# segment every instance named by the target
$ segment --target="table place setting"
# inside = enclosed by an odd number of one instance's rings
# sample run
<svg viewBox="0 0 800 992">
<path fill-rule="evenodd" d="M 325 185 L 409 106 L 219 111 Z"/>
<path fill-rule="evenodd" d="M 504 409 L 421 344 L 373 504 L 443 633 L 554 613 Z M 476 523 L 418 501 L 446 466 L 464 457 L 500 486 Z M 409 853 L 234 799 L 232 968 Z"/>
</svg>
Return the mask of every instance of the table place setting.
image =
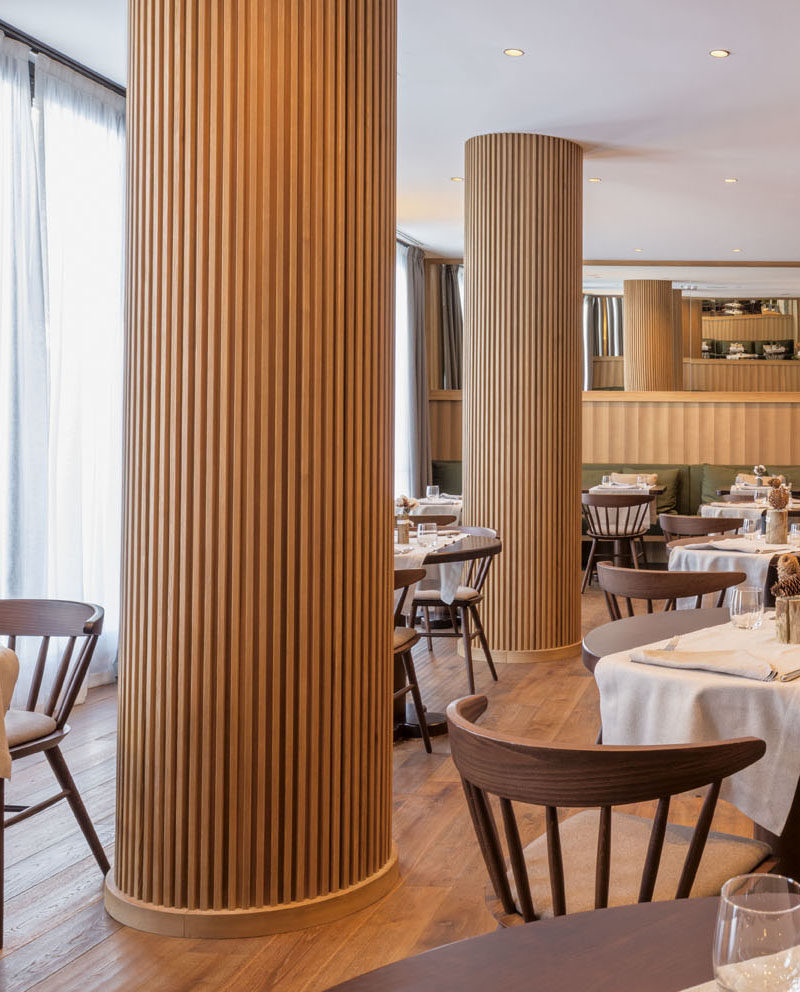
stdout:
<svg viewBox="0 0 800 992">
<path fill-rule="evenodd" d="M 404 616 L 412 616 L 414 599 L 417 589 L 434 586 L 440 589 L 442 601 L 446 603 L 452 603 L 461 580 L 463 569 L 463 562 L 457 562 L 425 566 L 425 561 L 430 553 L 448 547 L 461 541 L 465 535 L 456 529 L 439 529 L 436 523 L 427 524 L 419 523 L 417 530 L 417 536 L 409 538 L 408 544 L 394 543 L 394 568 L 411 569 L 426 568 L 426 578 L 419 583 L 409 587 L 403 611 Z"/>
<path fill-rule="evenodd" d="M 674 744 L 755 736 L 766 741 L 767 751 L 763 759 L 724 781 L 721 796 L 768 830 L 780 835 L 790 810 L 800 773 L 800 645 L 780 642 L 774 614 L 764 614 L 758 589 L 740 595 L 738 602 L 734 603 L 730 622 L 602 657 L 594 670 L 599 692 L 604 745 Z"/>
</svg>

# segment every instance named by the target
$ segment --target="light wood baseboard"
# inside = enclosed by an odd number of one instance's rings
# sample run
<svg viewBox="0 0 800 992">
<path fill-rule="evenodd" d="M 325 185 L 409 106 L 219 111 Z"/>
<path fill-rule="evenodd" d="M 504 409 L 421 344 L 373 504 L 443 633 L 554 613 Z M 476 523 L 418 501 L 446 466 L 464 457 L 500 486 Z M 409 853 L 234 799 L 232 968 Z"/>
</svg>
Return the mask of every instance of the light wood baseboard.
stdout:
<svg viewBox="0 0 800 992">
<path fill-rule="evenodd" d="M 502 664 L 519 664 L 545 662 L 565 659 L 574 656 L 581 648 L 582 641 L 578 641 L 558 648 L 518 651 L 492 650 L 492 657 L 495 663 Z M 473 661 L 485 661 L 484 652 L 479 648 L 473 646 L 472 653 Z M 457 652 L 462 658 L 464 653 L 463 644 L 459 641 L 457 645 Z"/>
<path fill-rule="evenodd" d="M 104 899 L 106 911 L 117 921 L 138 930 L 165 936 L 199 938 L 231 938 L 254 937 L 305 929 L 312 926 L 329 923 L 356 912 L 377 901 L 389 892 L 399 881 L 398 851 L 394 846 L 389 861 L 376 873 L 348 888 L 310 899 L 288 904 L 233 910 L 187 910 L 149 904 L 128 896 L 119 890 L 110 874 L 106 877 Z"/>
</svg>

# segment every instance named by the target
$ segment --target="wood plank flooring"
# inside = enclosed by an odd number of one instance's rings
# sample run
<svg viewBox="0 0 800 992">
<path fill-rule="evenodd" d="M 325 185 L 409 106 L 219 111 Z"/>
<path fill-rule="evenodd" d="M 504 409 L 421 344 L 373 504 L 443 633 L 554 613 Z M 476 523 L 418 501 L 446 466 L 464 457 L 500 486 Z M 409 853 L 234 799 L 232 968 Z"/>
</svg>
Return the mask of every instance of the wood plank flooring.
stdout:
<svg viewBox="0 0 800 992">
<path fill-rule="evenodd" d="M 261 939 L 207 940 L 162 938 L 123 928 L 103 912 L 101 876 L 66 803 L 6 832 L 6 947 L 0 956 L 0 991 L 79 992 L 146 989 L 150 992 L 319 990 L 372 968 L 449 942 L 494 930 L 494 922 L 484 907 L 485 875 L 445 736 L 438 737 L 430 757 L 416 740 L 394 748 L 394 829 L 400 857 L 402 883 L 380 903 L 329 926 Z M 500 682 L 492 683 L 484 663 L 476 662 L 477 689 L 491 700 L 485 723 L 548 740 L 592 744 L 599 725 L 596 687 L 577 657 L 561 662 L 498 666 Z M 91 690 L 86 704 L 75 709 L 64 753 L 101 837 L 113 861 L 116 695 L 113 685 Z M 423 695 L 429 709 L 442 711 L 449 700 L 467 692 L 462 659 L 454 653 L 451 641 L 439 640 L 432 657 L 422 642 L 414 652 Z M 50 771 L 42 759 L 34 757 L 16 763 L 7 802 L 37 802 L 51 787 Z M 606 621 L 604 602 L 595 590 L 583 598 L 583 630 Z M 749 834 L 750 822 L 722 803 L 714 827 Z M 690 822 L 698 807 L 697 797 L 687 797 L 674 805 L 670 818 Z M 534 811 L 520 818 L 524 843 L 543 830 L 542 816 Z"/>
</svg>

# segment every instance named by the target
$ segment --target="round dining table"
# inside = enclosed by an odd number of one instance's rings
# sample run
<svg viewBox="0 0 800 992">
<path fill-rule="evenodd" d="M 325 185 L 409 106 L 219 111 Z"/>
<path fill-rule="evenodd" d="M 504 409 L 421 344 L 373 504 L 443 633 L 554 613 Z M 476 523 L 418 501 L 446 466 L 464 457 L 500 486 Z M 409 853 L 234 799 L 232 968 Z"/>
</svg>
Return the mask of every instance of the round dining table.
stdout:
<svg viewBox="0 0 800 992">
<path fill-rule="evenodd" d="M 535 922 L 452 943 L 373 971 L 333 987 L 340 992 L 511 992 L 678 992 L 713 980 L 712 947 L 718 901 L 717 897 L 640 904 L 575 914 Z"/>
<path fill-rule="evenodd" d="M 422 567 L 468 562 L 478 558 L 499 553 L 503 549 L 500 538 L 481 535 L 464 534 L 463 538 L 440 548 L 432 548 L 422 562 Z M 394 740 L 422 737 L 415 713 L 405 698 L 397 698 L 394 707 Z M 426 719 L 430 736 L 446 735 L 447 728 L 445 715 L 441 712 L 431 711 L 426 708 Z M 405 684 L 405 673 L 401 663 L 396 656 L 394 668 L 394 687 L 396 691 Z"/>
<path fill-rule="evenodd" d="M 607 623 L 587 633 L 583 641 L 582 656 L 585 667 L 593 673 L 600 658 L 694 631 L 727 623 L 729 619 L 728 607 L 656 612 L 629 617 Z M 781 834 L 777 835 L 754 822 L 754 837 L 769 844 L 778 861 L 774 870 L 793 878 L 800 878 L 800 781 L 797 782 L 791 807 Z"/>
</svg>

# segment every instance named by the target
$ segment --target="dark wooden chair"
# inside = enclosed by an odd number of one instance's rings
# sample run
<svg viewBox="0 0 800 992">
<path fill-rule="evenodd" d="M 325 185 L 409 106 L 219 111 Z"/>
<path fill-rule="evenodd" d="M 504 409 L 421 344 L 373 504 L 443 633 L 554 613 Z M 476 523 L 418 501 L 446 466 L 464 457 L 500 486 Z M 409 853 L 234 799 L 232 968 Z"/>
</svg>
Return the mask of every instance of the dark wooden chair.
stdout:
<svg viewBox="0 0 800 992">
<path fill-rule="evenodd" d="M 31 806 L 6 806 L 3 785 L 0 781 L 4 811 L 13 815 L 5 817 L 0 835 L 0 875 L 2 867 L 4 831 L 66 798 L 103 874 L 109 871 L 109 862 L 62 754 L 60 744 L 71 729 L 67 722 L 87 673 L 103 624 L 104 611 L 96 605 L 68 601 L 19 599 L 15 600 L 0 600 L 0 635 L 7 636 L 9 649 L 16 651 L 18 638 L 31 637 L 39 640 L 39 648 L 24 709 L 9 709 L 5 716 L 5 727 L 12 760 L 43 752 L 59 785 L 57 793 Z M 67 638 L 66 645 L 55 667 L 53 684 L 40 708 L 40 696 L 51 638 Z"/>
<path fill-rule="evenodd" d="M 545 917 L 634 903 L 717 895 L 722 884 L 734 875 L 771 867 L 769 848 L 758 841 L 709 831 L 722 780 L 759 760 L 767 749 L 762 739 L 746 738 L 699 744 L 638 747 L 575 746 L 543 743 L 482 729 L 474 724 L 488 706 L 484 696 L 472 696 L 450 703 L 446 712 L 452 757 L 461 778 L 469 810 L 490 880 L 486 904 L 502 926 L 516 925 Z M 674 795 L 708 786 L 708 790 L 694 828 L 668 823 L 670 800 Z M 513 802 L 545 807 L 546 833 L 523 848 Z M 612 807 L 658 800 L 655 820 L 612 811 Z M 490 797 L 498 798 L 511 869 L 504 858 Z M 584 808 L 581 812 L 559 823 L 558 808 Z"/>
<path fill-rule="evenodd" d="M 452 604 L 443 603 L 439 589 L 417 590 L 413 602 L 413 615 L 415 625 L 418 612 L 422 611 L 425 633 L 428 649 L 433 651 L 433 637 L 462 638 L 468 682 L 470 693 L 475 691 L 472 651 L 472 641 L 478 637 L 493 680 L 497 681 L 498 677 L 477 607 L 483 601 L 483 591 L 493 559 L 500 551 L 499 546 L 487 551 L 483 550 L 465 558 L 466 573 Z M 450 611 L 451 629 L 433 629 L 430 624 L 430 611 L 433 608 Z M 460 527 L 459 531 L 472 536 L 497 537 L 495 530 L 479 527 Z"/>
<path fill-rule="evenodd" d="M 739 530 L 744 524 L 744 518 L 707 517 L 697 516 L 665 514 L 659 514 L 659 524 L 667 542 L 681 537 L 716 535 Z"/>
<path fill-rule="evenodd" d="M 396 688 L 393 694 L 395 700 L 405 697 L 406 693 L 411 693 L 424 746 L 429 754 L 432 750 L 425 712 L 417 679 L 412 654 L 412 647 L 420 640 L 420 636 L 414 628 L 403 625 L 403 609 L 409 588 L 425 578 L 426 573 L 425 569 L 409 569 L 394 571 L 394 588 L 396 593 L 400 589 L 400 595 L 395 605 L 394 620 L 393 647 L 395 666 L 398 662 L 403 666 L 404 684 Z"/>
<path fill-rule="evenodd" d="M 601 563 L 598 567 L 598 582 L 604 593 L 611 621 L 623 618 L 618 599 L 625 601 L 628 616 L 634 616 L 633 600 L 645 600 L 647 613 L 653 613 L 653 602 L 664 600 L 664 611 L 676 609 L 676 601 L 681 598 L 696 597 L 696 608 L 702 607 L 702 596 L 711 593 L 719 593 L 716 606 L 723 606 L 726 589 L 746 581 L 746 573 L 740 571 L 726 572 L 704 572 L 641 570 L 616 567 L 607 563 Z"/>
<path fill-rule="evenodd" d="M 629 558 L 634 568 L 639 568 L 639 560 L 646 556 L 642 540 L 650 525 L 650 505 L 656 497 L 652 494 L 616 494 L 582 493 L 582 512 L 588 535 L 592 541 L 581 589 L 582 594 L 589 583 L 593 569 L 600 560 L 613 560 L 615 564 Z M 601 554 L 598 550 L 599 542 L 613 542 L 614 547 L 613 554 Z M 622 551 L 627 544 L 628 552 Z"/>
</svg>

